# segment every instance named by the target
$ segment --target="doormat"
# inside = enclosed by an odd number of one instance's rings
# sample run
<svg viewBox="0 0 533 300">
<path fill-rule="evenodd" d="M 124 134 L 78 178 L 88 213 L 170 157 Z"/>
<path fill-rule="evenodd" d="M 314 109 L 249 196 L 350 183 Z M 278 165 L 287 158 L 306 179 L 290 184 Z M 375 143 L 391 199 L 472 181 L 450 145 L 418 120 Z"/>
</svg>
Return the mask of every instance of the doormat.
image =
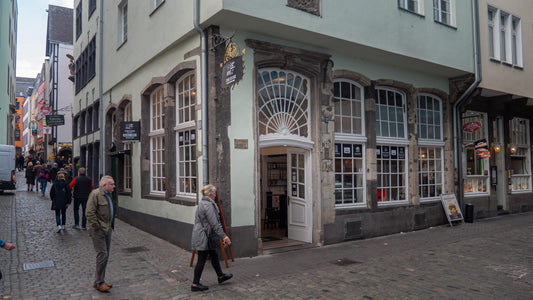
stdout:
<svg viewBox="0 0 533 300">
<path fill-rule="evenodd" d="M 274 237 L 270 236 L 266 236 L 268 237 L 264 237 L 260 238 L 262 239 L 262 242 L 268 242 L 280 240 L 282 239 Z"/>
</svg>

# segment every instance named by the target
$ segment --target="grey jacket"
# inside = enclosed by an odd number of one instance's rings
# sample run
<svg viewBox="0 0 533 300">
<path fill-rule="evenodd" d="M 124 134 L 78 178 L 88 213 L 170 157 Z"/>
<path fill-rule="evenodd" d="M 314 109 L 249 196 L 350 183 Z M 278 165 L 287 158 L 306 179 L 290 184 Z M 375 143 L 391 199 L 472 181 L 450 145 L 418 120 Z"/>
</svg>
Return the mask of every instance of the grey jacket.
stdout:
<svg viewBox="0 0 533 300">
<path fill-rule="evenodd" d="M 215 202 L 207 196 L 203 196 L 198 205 L 195 217 L 195 222 L 192 233 L 191 244 L 191 249 L 199 251 L 212 250 L 214 249 L 209 249 L 208 242 L 208 237 L 211 235 L 216 235 L 222 239 L 226 237 L 226 235 L 222 227 L 219 217 L 219 211 Z"/>
</svg>

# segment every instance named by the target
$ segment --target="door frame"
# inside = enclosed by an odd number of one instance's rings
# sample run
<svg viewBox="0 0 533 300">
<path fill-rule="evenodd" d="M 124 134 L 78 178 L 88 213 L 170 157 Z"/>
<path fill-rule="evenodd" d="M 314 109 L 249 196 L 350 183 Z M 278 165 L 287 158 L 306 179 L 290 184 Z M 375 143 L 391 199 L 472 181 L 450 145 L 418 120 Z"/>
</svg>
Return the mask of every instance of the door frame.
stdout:
<svg viewBox="0 0 533 300">
<path fill-rule="evenodd" d="M 313 221 L 313 206 L 312 189 L 313 183 L 311 175 L 311 157 L 312 155 L 310 150 L 299 148 L 288 148 L 287 151 L 287 202 L 288 208 L 287 217 L 288 235 L 289 239 L 297 240 L 309 243 L 312 243 Z M 304 209 L 305 219 L 305 227 L 303 228 L 298 225 L 293 225 L 291 230 L 291 216 L 292 212 L 291 205 L 293 195 L 292 194 L 291 186 L 292 179 L 290 170 L 292 166 L 289 164 L 291 154 L 300 154 L 304 155 L 304 201 L 305 205 Z"/>
</svg>

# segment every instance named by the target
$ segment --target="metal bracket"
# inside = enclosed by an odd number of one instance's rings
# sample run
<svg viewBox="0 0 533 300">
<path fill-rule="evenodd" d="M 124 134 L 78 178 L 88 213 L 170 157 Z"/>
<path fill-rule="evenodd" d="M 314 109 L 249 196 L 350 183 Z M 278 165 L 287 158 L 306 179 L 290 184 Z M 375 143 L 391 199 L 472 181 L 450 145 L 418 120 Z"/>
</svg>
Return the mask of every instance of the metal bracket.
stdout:
<svg viewBox="0 0 533 300">
<path fill-rule="evenodd" d="M 215 51 L 215 47 L 216 48 L 220 45 L 227 42 L 228 40 L 231 41 L 235 33 L 235 30 L 229 37 L 218 34 L 213 34 L 212 39 L 212 43 L 213 45 L 210 50 L 213 51 Z"/>
</svg>

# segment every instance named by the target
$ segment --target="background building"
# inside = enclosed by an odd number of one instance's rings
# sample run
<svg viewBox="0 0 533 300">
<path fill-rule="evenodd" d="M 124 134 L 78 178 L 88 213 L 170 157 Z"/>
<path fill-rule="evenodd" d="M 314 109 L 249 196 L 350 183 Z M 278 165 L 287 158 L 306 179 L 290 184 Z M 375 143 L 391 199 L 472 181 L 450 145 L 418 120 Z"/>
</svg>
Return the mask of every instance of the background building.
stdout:
<svg viewBox="0 0 533 300">
<path fill-rule="evenodd" d="M 14 144 L 17 150 L 17 154 L 21 154 L 24 155 L 23 148 L 22 150 L 23 142 L 24 118 L 24 103 L 27 96 L 28 90 L 32 85 L 35 79 L 34 78 L 18 77 L 16 79 L 16 110 L 15 123 Z"/>
<path fill-rule="evenodd" d="M 16 0 L 0 1 L 0 42 L 0 71 L 0 106 L 0 132 L 0 144 L 7 144 L 14 145 L 14 139 L 15 129 L 14 125 L 16 112 L 16 102 L 15 98 L 16 90 L 16 56 L 17 34 L 17 21 L 18 9 Z"/>
<path fill-rule="evenodd" d="M 460 105 L 462 128 L 458 147 L 459 177 L 463 185 L 457 190 L 464 202 L 473 204 L 476 217 L 492 216 L 501 213 L 526 211 L 533 205 L 531 172 L 532 168 L 531 153 L 533 106 L 533 29 L 533 2 L 516 0 L 506 1 L 489 1 L 479 0 L 479 29 L 480 49 L 479 58 L 480 70 L 478 87 Z M 490 156 L 478 154 L 479 141 L 486 141 Z M 473 132 L 470 125 L 476 123 L 480 125 Z"/>
<path fill-rule="evenodd" d="M 100 119 L 100 91 L 99 84 L 100 70 L 100 51 L 95 51 L 100 48 L 99 36 L 101 32 L 99 26 L 100 8 L 97 9 L 97 1 L 74 1 L 74 25 L 73 40 L 74 46 L 73 53 L 75 65 L 74 74 L 75 80 L 72 107 L 73 123 L 72 127 L 73 147 L 73 160 L 76 168 L 83 167 L 87 168 L 87 175 L 97 184 L 101 174 L 100 167 L 100 130 L 101 126 Z"/>
<path fill-rule="evenodd" d="M 63 116 L 64 120 L 63 124 L 55 126 L 49 124 L 45 124 L 53 130 L 46 143 L 49 145 L 47 157 L 52 158 L 52 155 L 71 157 L 72 151 L 72 104 L 73 100 L 72 89 L 73 82 L 69 78 L 71 74 L 69 65 L 71 61 L 69 57 L 72 57 L 73 49 L 73 10 L 69 8 L 51 5 L 49 5 L 48 12 L 48 19 L 46 45 L 46 54 L 48 61 L 46 88 L 46 104 L 50 109 L 51 115 L 56 115 Z"/>
</svg>

